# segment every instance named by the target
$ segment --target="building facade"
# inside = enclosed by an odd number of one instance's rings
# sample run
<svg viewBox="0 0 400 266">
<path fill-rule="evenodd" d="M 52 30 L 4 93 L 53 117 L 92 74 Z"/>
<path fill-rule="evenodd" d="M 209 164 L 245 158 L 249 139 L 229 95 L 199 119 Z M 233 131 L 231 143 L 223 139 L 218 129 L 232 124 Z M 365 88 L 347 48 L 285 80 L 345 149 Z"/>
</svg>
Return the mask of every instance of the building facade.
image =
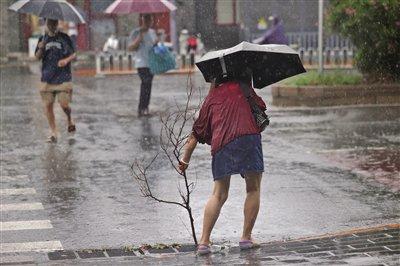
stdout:
<svg viewBox="0 0 400 266">
<path fill-rule="evenodd" d="M 161 28 L 165 31 L 166 40 L 174 43 L 174 47 L 177 48 L 179 35 L 182 29 L 187 29 L 190 34 L 200 34 L 206 50 L 217 49 L 232 46 L 244 40 L 249 41 L 261 35 L 265 30 L 258 27 L 261 20 L 267 21 L 269 16 L 274 15 L 279 16 L 283 21 L 286 32 L 316 32 L 318 25 L 318 0 L 169 0 L 177 6 L 176 12 L 169 13 L 155 14 L 156 28 Z M 112 33 L 118 36 L 128 36 L 132 29 L 139 26 L 139 14 L 132 14 L 119 16 L 104 14 L 104 10 L 115 0 L 67 0 L 84 11 L 87 24 L 78 25 L 78 36 L 77 45 L 79 50 L 100 50 L 107 39 Z M 38 19 L 33 16 L 23 15 L 15 15 L 6 8 L 16 0 L 0 0 L 1 8 L 0 47 L 3 55 L 15 51 L 27 51 L 28 38 L 34 35 L 41 34 Z M 325 8 L 330 1 L 325 0 Z"/>
</svg>

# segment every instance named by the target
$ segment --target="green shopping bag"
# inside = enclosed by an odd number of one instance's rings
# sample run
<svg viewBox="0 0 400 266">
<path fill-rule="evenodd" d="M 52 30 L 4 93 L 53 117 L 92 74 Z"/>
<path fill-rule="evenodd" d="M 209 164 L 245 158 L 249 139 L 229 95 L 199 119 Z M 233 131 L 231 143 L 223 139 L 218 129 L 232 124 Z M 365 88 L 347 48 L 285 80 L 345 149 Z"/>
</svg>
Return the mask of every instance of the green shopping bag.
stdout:
<svg viewBox="0 0 400 266">
<path fill-rule="evenodd" d="M 149 67 L 152 74 L 161 74 L 166 72 L 169 70 L 174 69 L 176 68 L 176 64 L 174 55 L 170 52 L 168 48 L 162 44 L 157 44 L 150 50 L 149 55 Z"/>
</svg>

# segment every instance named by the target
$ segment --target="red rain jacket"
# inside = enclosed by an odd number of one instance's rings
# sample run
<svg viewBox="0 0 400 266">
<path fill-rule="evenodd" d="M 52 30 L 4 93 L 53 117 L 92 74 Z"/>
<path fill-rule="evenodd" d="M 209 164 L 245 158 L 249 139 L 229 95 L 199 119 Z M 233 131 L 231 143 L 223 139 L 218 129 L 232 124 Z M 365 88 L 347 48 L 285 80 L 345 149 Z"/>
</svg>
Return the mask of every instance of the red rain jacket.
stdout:
<svg viewBox="0 0 400 266">
<path fill-rule="evenodd" d="M 256 123 L 251 111 L 250 105 L 242 92 L 238 82 L 226 82 L 211 90 L 204 102 L 200 110 L 199 115 L 194 124 L 192 131 L 198 142 L 211 145 L 211 154 L 213 155 L 224 146 L 236 138 L 242 136 L 252 134 L 259 134 L 260 130 Z M 251 93 L 255 100 L 262 110 L 266 109 L 265 102 L 251 89 Z"/>
</svg>

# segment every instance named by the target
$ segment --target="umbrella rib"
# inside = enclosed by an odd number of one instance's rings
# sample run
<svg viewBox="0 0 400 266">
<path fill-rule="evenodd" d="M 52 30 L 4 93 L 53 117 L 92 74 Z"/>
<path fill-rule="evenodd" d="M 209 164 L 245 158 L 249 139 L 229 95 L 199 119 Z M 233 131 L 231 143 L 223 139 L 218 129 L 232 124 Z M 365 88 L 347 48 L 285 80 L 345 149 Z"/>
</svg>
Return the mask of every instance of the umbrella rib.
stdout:
<svg viewBox="0 0 400 266">
<path fill-rule="evenodd" d="M 18 10 L 22 9 L 29 1 L 30 0 L 25 0 L 25 3 L 24 1 L 20 1 L 16 2 L 9 7 L 8 9 L 13 11 L 18 12 Z"/>
<path fill-rule="evenodd" d="M 111 4 L 105 11 L 105 13 L 109 13 L 109 14 L 113 12 L 113 10 L 123 1 L 121 0 L 117 0 Z"/>
<path fill-rule="evenodd" d="M 84 23 L 85 21 L 84 19 L 78 10 L 71 4 L 67 2 L 66 2 L 69 6 L 74 12 L 78 17 L 81 23 Z"/>
<path fill-rule="evenodd" d="M 160 0 L 160 2 L 164 4 L 166 7 L 172 11 L 175 11 L 177 9 L 175 5 L 170 2 L 166 0 Z"/>
</svg>

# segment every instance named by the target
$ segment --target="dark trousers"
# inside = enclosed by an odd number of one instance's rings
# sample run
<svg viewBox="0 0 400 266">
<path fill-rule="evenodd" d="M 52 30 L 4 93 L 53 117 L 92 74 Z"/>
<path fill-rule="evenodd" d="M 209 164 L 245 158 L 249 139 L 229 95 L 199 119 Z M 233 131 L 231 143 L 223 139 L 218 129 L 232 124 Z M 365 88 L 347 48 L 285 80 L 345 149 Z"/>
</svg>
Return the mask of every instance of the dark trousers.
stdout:
<svg viewBox="0 0 400 266">
<path fill-rule="evenodd" d="M 150 101 L 152 82 L 153 78 L 153 74 L 151 73 L 149 68 L 138 68 L 138 73 L 141 80 L 141 85 L 140 98 L 138 110 L 140 112 L 145 110 L 148 109 L 148 108 Z"/>
</svg>

